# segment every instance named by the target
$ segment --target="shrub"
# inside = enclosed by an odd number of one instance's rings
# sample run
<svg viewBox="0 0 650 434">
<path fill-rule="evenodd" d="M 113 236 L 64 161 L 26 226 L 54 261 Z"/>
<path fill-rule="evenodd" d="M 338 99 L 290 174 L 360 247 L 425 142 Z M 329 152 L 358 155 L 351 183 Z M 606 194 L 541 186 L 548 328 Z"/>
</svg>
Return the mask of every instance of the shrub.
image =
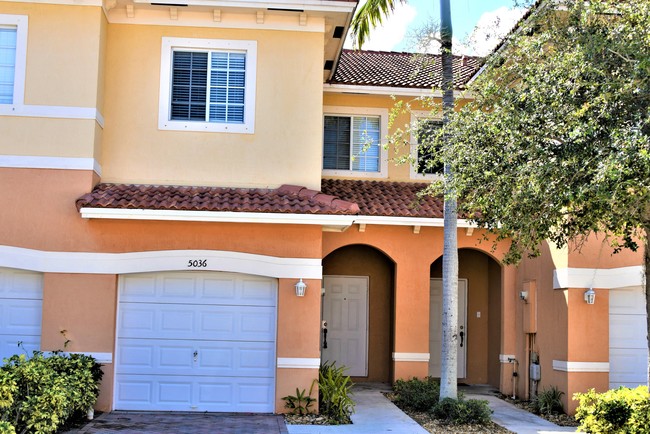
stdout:
<svg viewBox="0 0 650 434">
<path fill-rule="evenodd" d="M 350 395 L 350 392 L 353 385 L 349 376 L 344 375 L 345 367 L 336 367 L 334 363 L 325 363 L 320 367 L 319 374 L 319 410 L 320 414 L 328 418 L 332 424 L 344 424 L 351 423 L 350 417 L 354 410 L 355 404 Z"/>
<path fill-rule="evenodd" d="M 561 399 L 564 393 L 556 388 L 554 385 L 549 389 L 545 389 L 534 398 L 532 403 L 534 412 L 538 414 L 550 415 L 551 414 L 563 414 L 564 411 Z"/>
<path fill-rule="evenodd" d="M 282 398 L 285 402 L 285 407 L 291 409 L 291 414 L 299 415 L 303 415 L 311 413 L 311 410 L 308 408 L 314 403 L 315 399 L 311 397 L 313 387 L 313 383 L 309 393 L 310 394 L 306 394 L 305 388 L 301 391 L 296 387 L 296 395 L 289 395 Z"/>
<path fill-rule="evenodd" d="M 581 423 L 578 429 L 592 433 L 650 433 L 650 396 L 647 386 L 640 386 L 634 389 L 624 387 L 599 393 L 592 389 L 585 393 L 576 393 L 573 399 L 580 401 L 576 414 L 576 419 Z"/>
<path fill-rule="evenodd" d="M 7 428 L 6 423 L 0 426 L 0 433 L 23 432 L 53 433 L 69 419 L 85 413 L 96 401 L 99 390 L 98 384 L 101 379 L 102 372 L 99 366 L 92 357 L 76 354 L 67 355 L 56 353 L 48 357 L 39 352 L 35 352 L 30 360 L 24 355 L 11 356 L 0 369 L 0 421 L 8 422 L 11 428 Z"/>
<path fill-rule="evenodd" d="M 414 377 L 409 380 L 397 380 L 393 387 L 396 394 L 396 402 L 399 406 L 418 411 L 426 411 L 432 408 L 438 403 L 439 395 L 439 382 L 431 377 L 428 377 L 423 380 Z"/>
<path fill-rule="evenodd" d="M 471 399 L 466 401 L 461 395 L 459 399 L 445 398 L 439 401 L 431 410 L 431 415 L 435 418 L 445 423 L 457 425 L 466 424 L 474 424 L 485 425 L 491 422 L 491 417 L 492 411 L 488 405 L 488 401 Z"/>
</svg>

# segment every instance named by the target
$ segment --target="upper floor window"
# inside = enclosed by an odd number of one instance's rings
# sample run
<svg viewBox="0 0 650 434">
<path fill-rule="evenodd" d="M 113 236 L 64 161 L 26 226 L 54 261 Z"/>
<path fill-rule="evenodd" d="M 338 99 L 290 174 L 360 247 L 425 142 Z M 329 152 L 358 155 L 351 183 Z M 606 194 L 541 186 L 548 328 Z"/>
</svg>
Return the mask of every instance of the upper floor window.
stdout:
<svg viewBox="0 0 650 434">
<path fill-rule="evenodd" d="M 0 14 L 0 104 L 4 104 L 19 105 L 23 103 L 26 56 L 27 20 L 27 16 L 17 15 L 10 15 Z"/>
<path fill-rule="evenodd" d="M 230 41 L 197 39 L 163 38 L 163 46 L 161 68 L 161 94 L 159 112 L 159 128 L 175 130 L 250 133 L 254 133 L 256 46 L 256 41 Z"/>
<path fill-rule="evenodd" d="M 386 136 L 387 109 L 360 109 L 337 107 L 326 107 L 324 119 L 323 150 L 323 174 L 328 175 L 374 177 L 386 177 L 387 161 L 386 151 L 382 146 L 382 138 Z"/>
<path fill-rule="evenodd" d="M 425 118 L 414 115 L 411 123 L 413 130 L 411 134 L 411 153 L 414 163 L 411 167 L 411 178 L 435 179 L 443 175 L 444 171 L 444 164 L 439 161 L 433 161 L 437 155 L 438 148 L 432 147 L 431 142 L 432 138 L 442 126 L 442 121 L 438 119 Z"/>
</svg>

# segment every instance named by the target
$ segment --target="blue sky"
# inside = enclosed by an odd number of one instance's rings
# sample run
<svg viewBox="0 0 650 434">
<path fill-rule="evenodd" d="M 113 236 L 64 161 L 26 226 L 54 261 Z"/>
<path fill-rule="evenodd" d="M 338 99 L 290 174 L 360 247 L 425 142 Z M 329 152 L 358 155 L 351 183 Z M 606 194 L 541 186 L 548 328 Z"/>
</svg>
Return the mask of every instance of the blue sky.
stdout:
<svg viewBox="0 0 650 434">
<path fill-rule="evenodd" d="M 524 12 L 523 8 L 515 6 L 516 0 L 451 0 L 452 18 L 456 51 L 468 54 L 487 54 L 502 34 L 507 33 Z M 366 49 L 396 51 L 414 51 L 412 33 L 416 29 L 421 28 L 432 21 L 439 22 L 439 0 L 408 0 L 407 4 L 398 6 L 392 16 L 386 22 L 382 28 L 375 29 L 371 34 L 369 42 L 362 48 Z M 469 47 L 461 44 L 472 36 L 473 41 Z M 426 51 L 436 51 L 434 46 Z M 478 24 L 478 29 L 473 31 Z"/>
</svg>

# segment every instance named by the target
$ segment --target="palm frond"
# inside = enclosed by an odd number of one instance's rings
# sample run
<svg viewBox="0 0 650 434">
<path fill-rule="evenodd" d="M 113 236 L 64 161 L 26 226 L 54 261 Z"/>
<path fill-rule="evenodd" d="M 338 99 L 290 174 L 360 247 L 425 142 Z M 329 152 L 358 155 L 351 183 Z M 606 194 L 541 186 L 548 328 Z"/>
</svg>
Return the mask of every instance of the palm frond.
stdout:
<svg viewBox="0 0 650 434">
<path fill-rule="evenodd" d="M 398 3 L 406 3 L 408 0 L 369 0 L 358 9 L 352 21 L 351 26 L 354 39 L 354 43 L 355 47 L 360 49 L 368 39 L 371 30 L 377 26 L 382 24 L 384 19 L 393 11 Z"/>
</svg>

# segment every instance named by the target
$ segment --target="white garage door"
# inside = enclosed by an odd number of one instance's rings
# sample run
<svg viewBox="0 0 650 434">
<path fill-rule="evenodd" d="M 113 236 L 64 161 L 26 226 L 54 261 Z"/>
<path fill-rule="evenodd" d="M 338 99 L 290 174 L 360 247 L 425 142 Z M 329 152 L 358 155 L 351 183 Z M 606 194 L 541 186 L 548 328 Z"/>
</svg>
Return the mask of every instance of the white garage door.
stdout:
<svg viewBox="0 0 650 434">
<path fill-rule="evenodd" d="M 642 287 L 613 288 L 609 293 L 610 307 L 610 336 L 609 340 L 610 354 L 610 388 L 616 388 L 620 386 L 635 387 L 639 385 L 647 384 L 648 351 L 645 295 Z"/>
<path fill-rule="evenodd" d="M 42 309 L 42 274 L 28 271 L 0 268 L 0 364 L 2 359 L 15 354 L 24 354 L 23 347 L 30 356 L 32 351 L 40 349 Z M 22 342 L 22 348 L 18 348 L 18 342 Z"/>
<path fill-rule="evenodd" d="M 115 408 L 119 410 L 162 410 L 228 412 L 274 412 L 276 313 L 277 285 L 275 280 L 246 275 L 211 272 L 180 272 L 122 276 L 120 284 L 116 370 Z"/>
</svg>

